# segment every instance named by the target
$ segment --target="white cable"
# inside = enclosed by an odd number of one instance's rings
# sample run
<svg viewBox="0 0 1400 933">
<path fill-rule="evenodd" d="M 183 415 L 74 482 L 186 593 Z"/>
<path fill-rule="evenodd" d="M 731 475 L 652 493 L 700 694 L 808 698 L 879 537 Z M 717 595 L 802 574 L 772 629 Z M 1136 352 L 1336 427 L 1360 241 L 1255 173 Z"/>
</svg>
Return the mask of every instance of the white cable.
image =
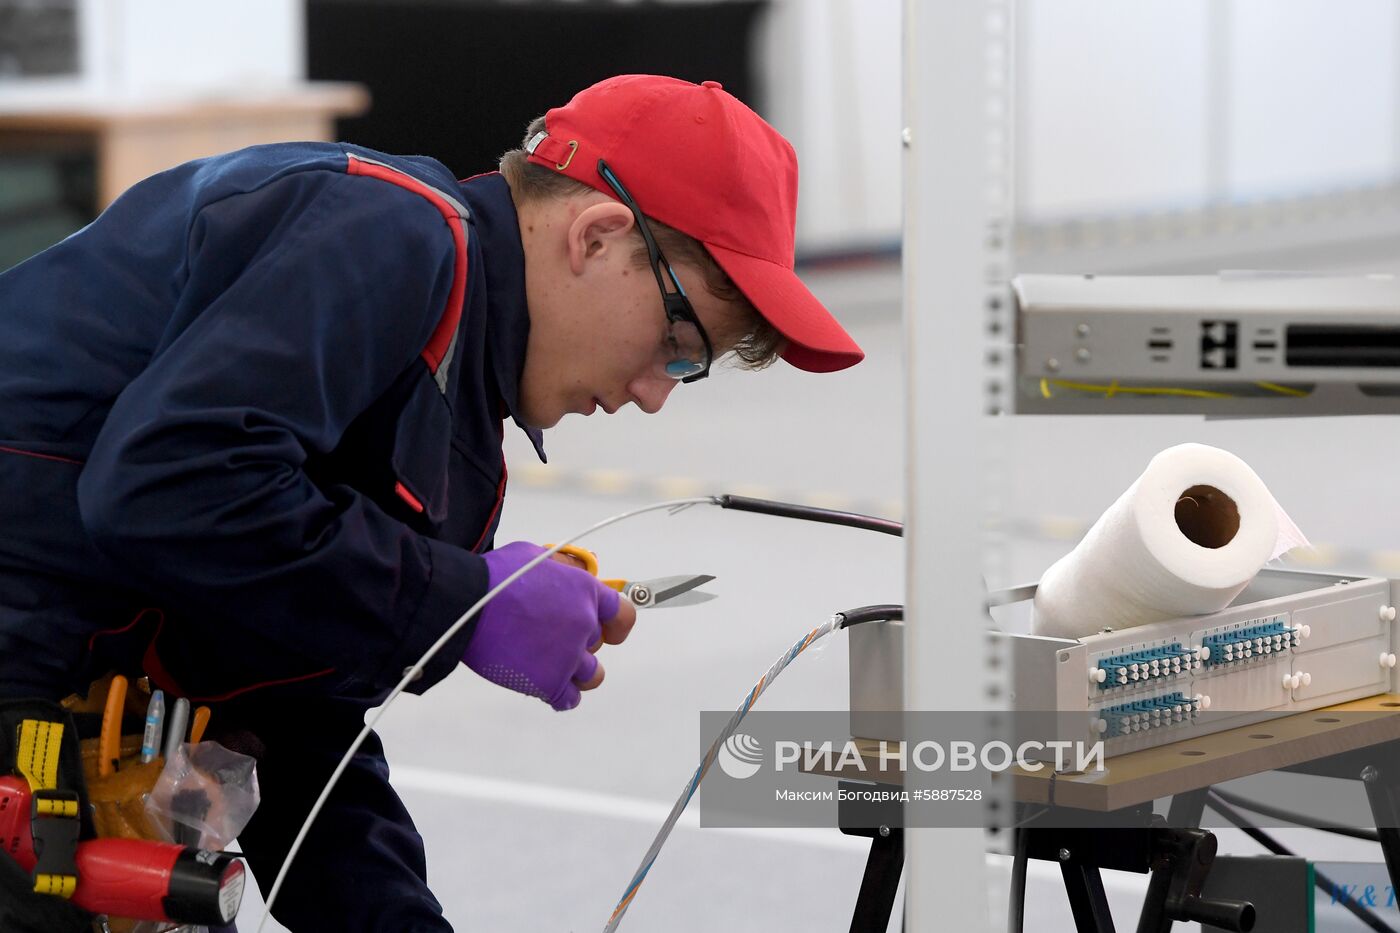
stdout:
<svg viewBox="0 0 1400 933">
<path fill-rule="evenodd" d="M 775 661 L 751 690 L 713 742 L 685 787 L 643 858 L 632 879 L 605 926 L 604 933 L 614 933 L 636 894 L 685 809 L 715 760 L 721 747 L 734 732 L 760 696 L 785 668 L 811 645 L 842 626 L 845 621 L 844 614 L 837 614 L 812 630 Z"/>
<path fill-rule="evenodd" d="M 551 547 L 527 563 L 488 592 L 460 617 L 413 665 L 406 669 L 402 678 L 370 718 L 342 758 L 315 802 L 287 854 L 265 902 L 265 912 L 255 932 L 261 933 L 272 914 L 273 906 L 294 860 L 319 813 L 351 760 L 387 710 L 409 684 L 421 677 L 425 665 L 466 623 L 507 586 L 564 547 L 602 528 L 648 512 L 665 509 L 675 512 L 695 505 L 720 504 L 715 497 L 696 497 L 665 501 L 615 515 L 597 523 Z"/>
</svg>

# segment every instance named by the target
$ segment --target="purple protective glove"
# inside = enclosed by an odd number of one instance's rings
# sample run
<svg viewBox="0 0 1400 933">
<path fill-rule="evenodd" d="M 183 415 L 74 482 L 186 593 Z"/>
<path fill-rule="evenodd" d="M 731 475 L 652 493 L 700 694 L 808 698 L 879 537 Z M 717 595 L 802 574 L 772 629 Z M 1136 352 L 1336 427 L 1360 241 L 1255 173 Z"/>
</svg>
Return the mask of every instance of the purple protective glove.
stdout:
<svg viewBox="0 0 1400 933">
<path fill-rule="evenodd" d="M 463 655 L 463 663 L 489 681 L 527 695 L 541 698 L 557 711 L 575 708 L 581 700 L 579 685 L 594 676 L 599 662 L 587 649 L 602 637 L 601 623 L 618 615 L 620 595 L 586 571 L 552 560 L 545 560 L 506 588 L 481 610 L 476 630 Z M 531 543 L 515 542 L 484 554 L 491 589 L 546 549 Z"/>
</svg>

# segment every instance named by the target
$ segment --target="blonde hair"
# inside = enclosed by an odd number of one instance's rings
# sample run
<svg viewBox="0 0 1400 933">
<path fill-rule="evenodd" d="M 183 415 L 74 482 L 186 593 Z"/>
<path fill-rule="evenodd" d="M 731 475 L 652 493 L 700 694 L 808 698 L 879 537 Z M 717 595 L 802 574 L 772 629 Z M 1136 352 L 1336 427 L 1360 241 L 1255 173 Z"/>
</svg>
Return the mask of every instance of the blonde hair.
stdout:
<svg viewBox="0 0 1400 933">
<path fill-rule="evenodd" d="M 658 245 L 669 261 L 690 266 L 699 271 L 706 288 L 711 294 L 730 305 L 738 317 L 740 336 L 726 354 L 733 356 L 741 368 L 755 370 L 767 367 L 778 359 L 783 343 L 782 335 L 765 319 L 719 266 L 701 242 L 648 216 L 647 220 Z M 499 169 L 507 181 L 517 203 L 532 203 L 547 200 L 563 200 L 598 190 L 529 160 L 525 147 L 533 137 L 544 130 L 544 117 L 539 117 L 530 123 L 520 147 L 503 153 Z M 638 233 L 639 244 L 632 258 L 638 268 L 648 268 L 650 262 L 647 250 Z"/>
</svg>

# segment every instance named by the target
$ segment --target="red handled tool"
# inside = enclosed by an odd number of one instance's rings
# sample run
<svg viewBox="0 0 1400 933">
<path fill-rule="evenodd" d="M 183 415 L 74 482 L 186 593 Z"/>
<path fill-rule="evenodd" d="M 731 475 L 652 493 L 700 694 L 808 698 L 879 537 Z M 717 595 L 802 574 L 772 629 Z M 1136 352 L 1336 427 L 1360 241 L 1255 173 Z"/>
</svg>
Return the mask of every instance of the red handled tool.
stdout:
<svg viewBox="0 0 1400 933">
<path fill-rule="evenodd" d="M 26 780 L 6 775 L 0 778 L 0 847 L 36 878 L 36 892 L 68 895 L 71 903 L 90 912 L 140 920 L 217 926 L 232 923 L 241 902 L 246 875 L 242 861 L 231 855 L 162 842 L 111 838 L 77 842 L 77 795 L 46 791 L 32 793 Z"/>
</svg>

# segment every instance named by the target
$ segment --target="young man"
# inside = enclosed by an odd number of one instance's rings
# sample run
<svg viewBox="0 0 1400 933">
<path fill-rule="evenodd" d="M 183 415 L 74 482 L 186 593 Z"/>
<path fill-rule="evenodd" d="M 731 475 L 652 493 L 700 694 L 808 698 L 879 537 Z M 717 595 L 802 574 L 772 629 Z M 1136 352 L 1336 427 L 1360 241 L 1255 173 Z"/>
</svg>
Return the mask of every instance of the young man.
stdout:
<svg viewBox="0 0 1400 933">
<path fill-rule="evenodd" d="M 263 804 L 240 840 L 258 879 L 268 884 L 328 774 L 363 722 L 408 666 L 489 588 L 541 551 L 524 542 L 491 549 L 507 478 L 500 447 L 504 418 L 515 420 L 543 455 L 541 432 L 569 413 L 613 412 L 629 403 L 656 413 L 679 383 L 699 381 L 726 352 L 755 368 L 780 355 L 803 370 L 831 371 L 858 363 L 862 352 L 792 272 L 797 179 L 795 156 L 784 138 L 716 83 L 623 75 L 587 89 L 537 122 L 497 172 L 458 182 L 440 163 L 330 143 L 266 146 L 183 165 L 136 185 L 89 227 L 0 277 L 0 669 L 0 697 L 65 697 L 113 668 L 214 709 L 209 736 L 257 755 Z M 341 781 L 297 860 L 274 912 L 292 930 L 450 930 L 426 884 L 421 840 L 390 786 L 380 744 L 371 737 Z M 421 693 L 463 663 L 490 680 L 568 710 L 604 678 L 597 647 L 624 640 L 636 616 L 630 605 L 578 568 L 547 562 L 505 591 L 439 653 L 411 689 Z"/>
</svg>

